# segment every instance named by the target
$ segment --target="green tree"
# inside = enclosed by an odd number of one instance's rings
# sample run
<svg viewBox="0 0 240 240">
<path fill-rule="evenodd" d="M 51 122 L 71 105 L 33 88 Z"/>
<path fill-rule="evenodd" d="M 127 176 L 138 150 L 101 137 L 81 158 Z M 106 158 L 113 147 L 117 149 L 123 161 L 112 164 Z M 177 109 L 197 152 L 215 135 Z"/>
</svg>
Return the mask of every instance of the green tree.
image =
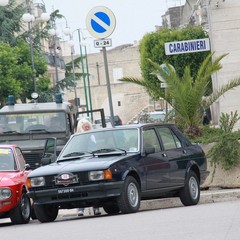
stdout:
<svg viewBox="0 0 240 240">
<path fill-rule="evenodd" d="M 31 55 L 30 51 L 29 44 L 23 41 L 23 39 L 19 38 L 16 47 L 14 47 L 18 61 L 18 68 L 17 66 L 18 71 L 16 73 L 16 78 L 20 83 L 20 85 L 22 89 L 22 91 L 19 97 L 20 97 L 21 101 L 25 103 L 27 99 L 31 99 L 31 94 L 34 90 L 34 77 L 35 79 L 38 92 L 45 91 L 49 88 L 50 84 L 50 78 L 44 74 L 47 72 L 47 65 L 45 56 L 40 52 L 36 49 L 34 49 L 34 71 L 32 68 L 32 64 Z"/>
<path fill-rule="evenodd" d="M 197 39 L 206 38 L 208 37 L 206 33 L 201 26 L 189 26 L 182 29 L 160 29 L 159 31 L 150 33 L 145 35 L 140 42 L 140 46 L 139 46 L 141 62 L 140 63 L 143 78 L 148 81 L 149 85 L 153 85 L 153 89 L 157 87 L 159 91 L 151 91 L 148 88 L 147 90 L 150 96 L 155 100 L 159 99 L 160 92 L 164 92 L 164 90 L 159 87 L 156 75 L 153 75 L 154 68 L 152 64 L 147 60 L 150 59 L 154 62 L 159 64 L 166 63 L 173 65 L 177 73 L 181 77 L 184 73 L 184 66 L 190 66 L 191 71 L 191 75 L 195 78 L 200 65 L 204 60 L 210 52 L 204 52 L 183 54 L 171 55 L 165 55 L 165 50 L 164 46 L 165 42 L 182 41 L 182 40 Z M 210 90 L 212 85 L 209 85 Z"/>
<path fill-rule="evenodd" d="M 15 50 L 15 48 L 12 48 L 8 43 L 0 42 L 0 99 L 1 105 L 2 107 L 5 103 L 6 99 L 8 95 L 13 95 L 17 98 L 19 97 L 22 91 L 22 90 L 19 80 L 18 82 L 16 78 L 16 74 L 18 71 L 18 59 Z"/>
</svg>

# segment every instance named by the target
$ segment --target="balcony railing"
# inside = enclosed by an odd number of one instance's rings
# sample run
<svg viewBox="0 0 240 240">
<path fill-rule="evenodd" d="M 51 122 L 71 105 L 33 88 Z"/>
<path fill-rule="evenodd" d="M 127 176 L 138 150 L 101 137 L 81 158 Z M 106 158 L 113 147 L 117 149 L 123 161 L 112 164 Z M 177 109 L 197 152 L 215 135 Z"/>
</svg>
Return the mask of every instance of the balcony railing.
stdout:
<svg viewBox="0 0 240 240">
<path fill-rule="evenodd" d="M 44 54 L 46 58 L 48 66 L 49 65 L 56 66 L 62 69 L 65 69 L 65 63 L 62 57 L 53 55 L 54 54 L 47 53 L 45 52 Z"/>
</svg>

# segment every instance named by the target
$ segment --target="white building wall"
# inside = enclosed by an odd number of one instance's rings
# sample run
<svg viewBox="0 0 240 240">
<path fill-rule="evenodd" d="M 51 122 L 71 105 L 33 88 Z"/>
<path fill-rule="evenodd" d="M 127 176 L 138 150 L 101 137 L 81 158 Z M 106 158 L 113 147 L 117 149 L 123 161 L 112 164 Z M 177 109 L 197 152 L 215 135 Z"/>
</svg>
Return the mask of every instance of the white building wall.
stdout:
<svg viewBox="0 0 240 240">
<path fill-rule="evenodd" d="M 213 78 L 213 83 L 214 89 L 217 89 L 235 78 L 240 77 L 240 71 L 239 67 L 240 63 L 240 46 L 239 42 L 240 38 L 240 0 L 231 0 L 219 1 L 215 0 L 211 1 L 208 7 L 209 11 L 209 19 L 210 35 L 212 46 L 212 51 L 214 51 L 216 57 L 226 53 L 228 54 L 221 62 L 222 68 Z M 213 107 L 215 120 L 218 121 L 220 116 L 221 112 L 228 113 L 234 112 L 237 110 L 240 115 L 240 87 L 235 89 L 228 92 L 222 97 L 219 100 Z M 240 121 L 236 127 L 239 128 L 240 126 Z"/>
</svg>

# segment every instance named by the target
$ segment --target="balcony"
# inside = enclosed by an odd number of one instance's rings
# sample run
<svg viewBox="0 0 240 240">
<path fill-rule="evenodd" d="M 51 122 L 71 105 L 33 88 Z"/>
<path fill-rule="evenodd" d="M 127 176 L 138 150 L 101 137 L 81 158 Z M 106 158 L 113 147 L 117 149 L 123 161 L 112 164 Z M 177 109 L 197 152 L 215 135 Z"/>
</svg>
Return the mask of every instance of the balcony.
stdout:
<svg viewBox="0 0 240 240">
<path fill-rule="evenodd" d="M 62 57 L 53 55 L 54 54 L 47 53 L 45 52 L 44 54 L 46 58 L 48 66 L 49 65 L 56 66 L 61 69 L 65 69 L 65 63 Z"/>
</svg>

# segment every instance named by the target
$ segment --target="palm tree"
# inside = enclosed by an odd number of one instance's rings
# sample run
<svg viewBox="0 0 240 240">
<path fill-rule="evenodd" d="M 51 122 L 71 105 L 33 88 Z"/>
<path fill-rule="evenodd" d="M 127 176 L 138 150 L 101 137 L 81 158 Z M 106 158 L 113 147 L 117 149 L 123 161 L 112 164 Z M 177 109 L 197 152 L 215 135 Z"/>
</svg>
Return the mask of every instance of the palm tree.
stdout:
<svg viewBox="0 0 240 240">
<path fill-rule="evenodd" d="M 214 53 L 210 53 L 199 68 L 196 79 L 192 78 L 189 66 L 185 68 L 183 76 L 180 78 L 174 70 L 167 63 L 168 72 L 164 71 L 161 66 L 153 62 L 149 59 L 155 70 L 153 74 L 157 75 L 160 74 L 162 79 L 166 82 L 167 88 L 166 95 L 159 89 L 154 86 L 148 81 L 144 79 L 128 78 L 122 78 L 121 81 L 138 84 L 146 88 L 149 93 L 153 92 L 170 103 L 173 101 L 174 105 L 176 123 L 184 132 L 193 137 L 201 135 L 201 128 L 204 110 L 211 106 L 217 99 L 229 90 L 234 88 L 240 85 L 240 77 L 235 79 L 234 79 L 220 89 L 209 94 L 209 91 L 211 83 L 211 75 L 222 68 L 220 62 L 227 54 L 222 55 L 213 60 L 212 59 Z M 208 95 L 208 98 L 203 97 Z"/>
</svg>

